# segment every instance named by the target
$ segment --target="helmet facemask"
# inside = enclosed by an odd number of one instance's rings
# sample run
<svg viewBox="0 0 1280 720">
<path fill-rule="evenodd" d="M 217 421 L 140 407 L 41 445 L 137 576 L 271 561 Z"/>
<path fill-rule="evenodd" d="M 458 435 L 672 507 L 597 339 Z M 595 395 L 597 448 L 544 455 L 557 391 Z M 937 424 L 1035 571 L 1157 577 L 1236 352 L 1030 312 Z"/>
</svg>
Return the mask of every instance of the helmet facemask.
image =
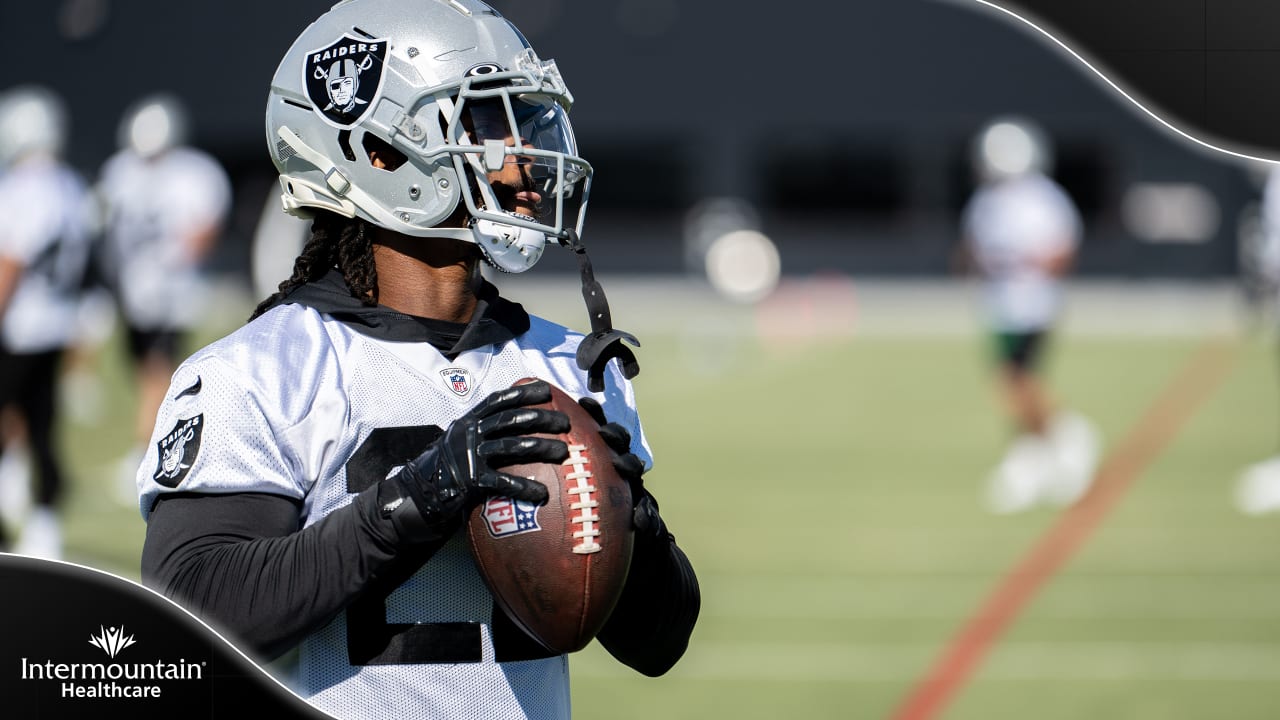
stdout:
<svg viewBox="0 0 1280 720">
<path fill-rule="evenodd" d="M 527 57 L 537 67 L 550 69 L 551 73 L 489 71 L 467 76 L 455 97 L 444 132 L 456 171 L 464 184 L 462 199 L 471 218 L 469 225 L 487 260 L 501 271 L 519 272 L 533 266 L 548 239 L 568 247 L 571 231 L 575 236 L 581 232 L 592 169 L 579 155 L 565 108 L 571 101 L 562 85 L 547 85 L 545 77 L 559 78 L 552 62 L 538 64 L 530 51 Z M 544 79 L 537 86 L 529 82 L 535 78 Z"/>
</svg>

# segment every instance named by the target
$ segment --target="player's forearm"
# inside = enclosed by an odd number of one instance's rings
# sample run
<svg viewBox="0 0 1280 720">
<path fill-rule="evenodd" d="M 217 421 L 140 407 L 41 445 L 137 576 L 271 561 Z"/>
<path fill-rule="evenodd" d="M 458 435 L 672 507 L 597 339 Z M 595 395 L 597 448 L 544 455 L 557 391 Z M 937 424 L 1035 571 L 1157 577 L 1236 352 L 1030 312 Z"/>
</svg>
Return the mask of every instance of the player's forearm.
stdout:
<svg viewBox="0 0 1280 720">
<path fill-rule="evenodd" d="M 1069 251 L 1060 251 L 1051 254 L 1043 258 L 1041 262 L 1041 267 L 1043 271 L 1054 277 L 1060 277 L 1069 273 L 1073 266 L 1075 258 L 1074 252 Z"/>
<path fill-rule="evenodd" d="M 0 319 L 5 314 L 24 270 L 24 265 L 15 259 L 8 257 L 0 256 Z"/>
<path fill-rule="evenodd" d="M 691 564 L 672 538 L 669 543 L 637 549 L 623 593 L 610 619 L 598 636 L 599 642 L 619 661 L 647 676 L 655 677 L 667 673 L 684 654 L 700 610 L 700 591 L 697 579 Z"/>
<path fill-rule="evenodd" d="M 274 658 L 329 621 L 355 599 L 370 579 L 400 554 L 395 528 L 379 511 L 374 489 L 310 527 L 298 530 L 298 505 L 287 498 L 259 494 L 209 495 L 178 495 L 160 501 L 150 516 L 142 560 L 142 581 L 178 602 L 264 659 Z"/>
</svg>

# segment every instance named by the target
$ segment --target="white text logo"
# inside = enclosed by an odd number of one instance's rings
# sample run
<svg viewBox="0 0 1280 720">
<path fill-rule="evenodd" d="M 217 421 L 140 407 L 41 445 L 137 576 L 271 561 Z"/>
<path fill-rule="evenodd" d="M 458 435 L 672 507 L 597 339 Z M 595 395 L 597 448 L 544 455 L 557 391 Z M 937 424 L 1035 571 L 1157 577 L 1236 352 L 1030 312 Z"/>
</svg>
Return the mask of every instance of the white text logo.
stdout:
<svg viewBox="0 0 1280 720">
<path fill-rule="evenodd" d="M 132 636 L 124 636 L 124 627 L 106 629 L 100 626 L 100 633 L 95 636 L 91 635 L 89 643 L 103 650 L 113 659 L 121 650 L 136 643 Z"/>
</svg>

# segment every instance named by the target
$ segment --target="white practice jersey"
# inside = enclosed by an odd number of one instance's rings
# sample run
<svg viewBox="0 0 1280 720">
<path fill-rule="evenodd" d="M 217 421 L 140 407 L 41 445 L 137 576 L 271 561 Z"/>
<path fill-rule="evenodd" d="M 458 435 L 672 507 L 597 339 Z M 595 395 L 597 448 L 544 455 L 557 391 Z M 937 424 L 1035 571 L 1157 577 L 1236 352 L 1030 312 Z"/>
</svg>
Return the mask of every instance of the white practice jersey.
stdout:
<svg viewBox="0 0 1280 720">
<path fill-rule="evenodd" d="M 106 241 L 109 257 L 126 319 L 135 327 L 155 330 L 189 328 L 199 321 L 203 310 L 203 288 L 199 269 L 184 238 L 225 219 L 230 209 L 231 191 L 229 180 L 220 165 L 210 156 L 193 148 L 178 147 L 148 161 L 129 149 L 117 153 L 104 164 L 98 188 L 107 211 Z"/>
<path fill-rule="evenodd" d="M 450 362 L 429 344 L 393 342 L 371 338 L 310 308 L 294 304 L 276 307 L 232 334 L 195 353 L 175 372 L 137 479 L 144 518 L 158 495 L 169 492 L 227 493 L 260 492 L 300 499 L 306 527 L 351 502 L 355 494 L 397 470 L 370 461 L 392 432 L 445 427 L 491 393 L 532 375 L 549 381 L 577 399 L 590 394 L 574 357 L 581 335 L 534 316 L 530 330 L 511 341 L 467 351 Z M 490 625 L 494 604 L 460 533 L 369 613 L 367 603 L 347 611 L 301 643 L 295 678 L 281 678 L 316 706 L 337 717 L 418 720 L 445 718 L 569 718 L 570 706 L 568 656 L 496 663 Z M 390 623 L 481 623 L 481 663 L 351 665 L 348 653 L 348 629 Z M 610 419 L 631 431 L 634 451 L 649 466 L 652 459 L 636 413 L 632 387 L 611 364 L 605 376 L 606 391 L 595 395 Z"/>
<path fill-rule="evenodd" d="M 0 177 L 0 255 L 13 259 L 25 267 L 0 326 L 3 331 L 0 338 L 7 350 L 16 353 L 35 353 L 65 347 L 74 341 L 80 289 L 89 258 L 92 208 L 86 185 L 75 172 L 51 159 L 33 159 L 14 166 Z"/>
<path fill-rule="evenodd" d="M 1041 259 L 1065 251 L 1075 251 L 1080 241 L 1082 224 L 1078 211 L 1062 188 L 1045 175 L 1029 174 L 983 186 L 974 195 L 963 212 L 962 231 L 969 238 L 974 259 L 987 281 L 986 301 L 989 318 L 998 331 L 1023 332 L 1045 329 L 1057 318 L 1061 303 L 1061 282 L 1038 266 Z"/>
<path fill-rule="evenodd" d="M 1261 240 L 1258 259 L 1260 272 L 1275 287 L 1280 288 L 1280 165 L 1269 170 L 1264 184 L 1260 207 L 1260 224 Z"/>
</svg>

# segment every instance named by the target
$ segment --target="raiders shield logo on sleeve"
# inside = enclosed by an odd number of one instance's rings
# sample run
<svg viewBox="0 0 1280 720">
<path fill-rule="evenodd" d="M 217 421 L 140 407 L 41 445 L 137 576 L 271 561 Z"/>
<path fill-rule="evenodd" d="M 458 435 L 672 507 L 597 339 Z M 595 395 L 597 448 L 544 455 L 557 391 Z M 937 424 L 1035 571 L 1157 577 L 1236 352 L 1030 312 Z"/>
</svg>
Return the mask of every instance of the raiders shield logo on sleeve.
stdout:
<svg viewBox="0 0 1280 720">
<path fill-rule="evenodd" d="M 317 111 L 326 122 L 341 129 L 348 129 L 357 124 L 373 107 L 382 87 L 388 43 L 386 38 L 374 39 L 359 38 L 345 34 L 329 45 L 309 52 L 304 63 L 304 82 L 308 96 Z"/>
<path fill-rule="evenodd" d="M 196 459 L 200 448 L 203 423 L 203 415 L 199 414 L 191 418 L 179 419 L 172 430 L 157 442 L 158 462 L 153 478 L 158 484 L 171 488 L 176 488 L 186 476 Z"/>
</svg>

